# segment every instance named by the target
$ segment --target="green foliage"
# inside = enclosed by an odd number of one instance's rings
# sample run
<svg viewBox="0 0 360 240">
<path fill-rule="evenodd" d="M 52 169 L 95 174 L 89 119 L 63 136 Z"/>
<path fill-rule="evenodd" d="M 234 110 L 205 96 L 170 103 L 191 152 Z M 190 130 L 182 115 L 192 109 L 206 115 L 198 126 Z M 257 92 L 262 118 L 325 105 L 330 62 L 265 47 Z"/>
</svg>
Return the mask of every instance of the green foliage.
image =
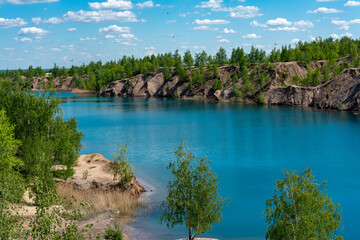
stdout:
<svg viewBox="0 0 360 240">
<path fill-rule="evenodd" d="M 187 50 L 184 55 L 184 64 L 189 67 L 194 65 L 194 60 L 192 56 L 190 51 L 188 50 Z"/>
<path fill-rule="evenodd" d="M 224 48 L 220 47 L 219 51 L 216 54 L 215 60 L 217 65 L 222 66 L 226 64 L 227 64 L 228 60 L 226 53 L 226 50 Z"/>
<path fill-rule="evenodd" d="M 342 110 L 344 107 L 343 103 L 342 102 L 338 102 L 338 109 Z"/>
<path fill-rule="evenodd" d="M 49 192 L 54 192 L 54 184 L 52 170 L 52 165 L 59 164 L 67 166 L 63 174 L 64 180 L 73 174 L 72 167 L 76 162 L 81 146 L 81 139 L 83 134 L 77 131 L 77 123 L 75 119 L 63 120 L 59 105 L 59 100 L 51 94 L 43 93 L 38 96 L 33 93 L 20 90 L 8 90 L 0 85 L 0 105 L 7 112 L 7 116 L 14 127 L 14 138 L 21 143 L 16 153 L 16 157 L 24 163 L 13 169 L 22 174 L 28 181 L 42 184 L 33 184 L 33 190 L 40 195 L 45 195 Z"/>
<path fill-rule="evenodd" d="M 118 153 L 113 153 L 112 161 L 111 163 L 111 167 L 114 173 L 114 180 L 119 181 L 120 185 L 123 186 L 127 183 L 130 182 L 134 175 L 133 173 L 133 169 L 128 160 L 127 147 L 126 143 L 124 143 L 118 145 Z"/>
<path fill-rule="evenodd" d="M 258 97 L 258 102 L 261 104 L 266 105 L 267 103 L 267 101 L 265 95 L 262 93 L 260 93 Z"/>
<path fill-rule="evenodd" d="M 174 179 L 168 183 L 167 187 L 168 191 L 168 195 L 165 202 L 162 203 L 163 212 L 160 219 L 162 224 L 166 224 L 168 228 L 178 225 L 184 225 L 189 231 L 189 240 L 193 240 L 195 236 L 200 235 L 207 231 L 210 231 L 214 223 L 219 223 L 222 217 L 222 209 L 226 206 L 228 201 L 220 197 L 218 193 L 218 180 L 215 174 L 209 166 L 211 162 L 206 158 L 201 158 L 197 157 L 191 153 L 186 151 L 186 147 L 183 141 L 181 146 L 175 150 L 176 160 L 170 162 L 167 168 L 172 172 Z"/>
<path fill-rule="evenodd" d="M 359 49 L 360 49 L 360 40 L 343 37 L 344 38 L 335 40 L 331 38 L 324 39 L 318 38 L 311 42 L 298 42 L 295 47 L 290 46 L 283 46 L 279 49 L 275 48 L 267 56 L 264 50 L 252 47 L 249 53 L 245 53 L 242 48 L 233 49 L 229 60 L 224 48 L 220 48 L 218 52 L 213 56 L 209 55 L 204 51 L 195 54 L 195 61 L 193 58 L 190 51 L 186 51 L 183 58 L 176 49 L 175 53 L 170 52 L 162 54 L 147 56 L 141 58 L 137 58 L 124 56 L 120 59 L 116 61 L 111 61 L 104 63 L 100 61 L 96 62 L 91 61 L 88 65 L 73 66 L 69 69 L 55 65 L 50 71 L 50 81 L 55 77 L 64 77 L 71 76 L 75 77 L 75 87 L 82 87 L 89 90 L 99 90 L 105 87 L 109 83 L 120 79 L 129 78 L 141 73 L 146 74 L 150 72 L 158 72 L 159 68 L 165 68 L 174 67 L 177 69 L 176 74 L 180 77 L 181 81 L 189 81 L 188 74 L 184 69 L 182 65 L 203 67 L 212 65 L 221 66 L 230 64 L 234 66 L 239 66 L 241 71 L 246 67 L 252 64 L 266 64 L 274 62 L 280 62 L 299 61 L 305 63 L 309 63 L 316 60 L 327 60 L 334 63 L 334 67 L 327 69 L 323 72 L 324 76 L 320 81 L 328 81 L 331 69 L 334 76 L 338 75 L 344 68 L 352 66 L 356 67 L 360 65 Z M 41 77 L 46 74 L 40 67 L 34 68 L 31 66 L 26 70 L 16 70 L 0 72 L 0 78 L 11 79 L 13 86 L 28 88 L 33 77 Z M 350 56 L 350 62 L 347 61 L 340 67 L 335 64 L 335 60 L 346 56 Z M 308 85 L 313 85 L 317 83 L 317 79 L 313 79 L 308 82 Z M 165 82 L 170 79 L 169 73 L 165 75 Z M 264 83 L 263 79 L 259 77 L 260 85 Z M 26 77 L 27 81 L 22 81 L 21 76 Z M 207 78 L 219 78 L 211 76 L 212 72 Z M 285 80 L 284 75 L 281 79 Z"/>
<path fill-rule="evenodd" d="M 343 239 L 340 235 L 342 230 L 342 226 L 340 210 L 340 205 L 332 203 L 332 199 L 327 196 L 327 187 L 325 182 L 318 184 L 311 170 L 307 168 L 300 174 L 295 171 L 285 171 L 285 179 L 276 181 L 275 192 L 272 198 L 267 200 L 266 205 L 266 212 L 264 213 L 268 227 L 266 234 L 266 239 L 296 239 L 300 240 L 315 239 Z"/>
<path fill-rule="evenodd" d="M 21 175 L 15 170 L 22 166 L 23 162 L 19 159 L 15 155 L 20 143 L 19 141 L 14 139 L 14 126 L 11 125 L 5 114 L 5 110 L 0 110 L 0 220 L 0 239 L 9 239 L 17 231 L 21 223 L 22 225 L 21 219 L 17 215 L 17 209 L 10 203 L 16 203 L 21 200 L 25 190 L 25 183 Z"/>
<path fill-rule="evenodd" d="M 180 62 L 179 62 L 176 67 L 176 73 L 175 73 L 179 78 L 181 82 L 187 81 L 189 76 L 188 72 L 187 71 L 184 67 L 182 63 Z"/>
<path fill-rule="evenodd" d="M 244 98 L 244 94 L 240 91 L 236 84 L 233 84 L 233 86 L 232 91 L 236 99 L 237 98 L 242 99 Z"/>
<path fill-rule="evenodd" d="M 231 80 L 234 84 L 235 83 L 239 80 L 239 77 L 237 73 L 236 72 L 232 75 Z"/>
<path fill-rule="evenodd" d="M 299 75 L 297 73 L 292 79 L 292 81 L 291 82 L 296 85 L 299 85 L 301 81 L 301 79 Z"/>
<path fill-rule="evenodd" d="M 264 87 L 270 80 L 270 79 L 267 74 L 268 74 L 266 70 L 262 72 L 258 77 L 258 82 L 261 87 Z"/>
<path fill-rule="evenodd" d="M 216 79 L 212 87 L 213 92 L 214 91 L 221 90 L 223 87 L 222 82 L 220 80 Z"/>
<path fill-rule="evenodd" d="M 172 75 L 169 68 L 168 67 L 164 67 L 163 71 L 164 77 L 165 82 L 168 82 L 170 79 L 171 81 Z"/>
<path fill-rule="evenodd" d="M 89 205 L 85 202 L 80 202 L 80 208 L 73 207 L 77 202 L 75 198 L 71 200 L 75 202 L 74 204 L 68 199 L 62 198 L 53 193 L 42 196 L 35 195 L 39 204 L 36 209 L 35 217 L 29 219 L 29 229 L 24 231 L 25 239 L 31 238 L 32 239 L 45 239 L 49 240 L 54 239 L 62 239 L 69 240 L 78 239 L 80 240 L 91 239 L 92 233 L 89 231 L 92 225 L 87 225 L 83 230 L 79 230 L 77 226 L 78 221 L 83 218 L 82 212 L 89 209 Z M 51 206 L 54 202 L 57 205 Z"/>
<path fill-rule="evenodd" d="M 104 239 L 111 240 L 122 240 L 124 239 L 121 226 L 117 223 L 114 223 L 113 226 L 113 228 L 110 224 L 105 230 L 105 232 Z"/>
</svg>

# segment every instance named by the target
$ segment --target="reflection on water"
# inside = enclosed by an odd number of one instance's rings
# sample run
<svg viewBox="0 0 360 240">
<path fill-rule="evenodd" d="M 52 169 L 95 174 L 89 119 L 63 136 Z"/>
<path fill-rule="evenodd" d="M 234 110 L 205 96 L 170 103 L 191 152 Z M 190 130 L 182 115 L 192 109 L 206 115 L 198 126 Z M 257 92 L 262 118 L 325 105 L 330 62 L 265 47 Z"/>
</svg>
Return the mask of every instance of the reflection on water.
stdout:
<svg viewBox="0 0 360 240">
<path fill-rule="evenodd" d="M 265 232 L 264 219 L 260 216 L 265 209 L 265 201 L 272 196 L 275 180 L 282 177 L 281 169 L 300 170 L 309 165 L 319 180 L 328 180 L 329 196 L 342 205 L 346 239 L 356 239 L 360 212 L 360 117 L 351 114 L 296 107 L 258 106 L 233 103 L 209 103 L 201 101 L 163 99 L 125 98 L 76 95 L 62 95 L 62 108 L 66 117 L 76 116 L 79 122 L 79 129 L 85 133 L 82 153 L 101 153 L 109 158 L 119 142 L 127 142 L 129 150 L 130 160 L 135 167 L 135 174 L 150 184 L 153 192 L 149 197 L 152 202 L 152 211 L 139 217 L 131 226 L 142 229 L 133 233 L 142 240 L 144 235 L 149 239 L 175 239 L 187 235 L 183 228 L 168 230 L 158 222 L 160 202 L 165 198 L 166 192 L 165 186 L 170 176 L 166 169 L 167 163 L 174 158 L 173 150 L 185 139 L 190 150 L 198 155 L 207 155 L 213 162 L 213 167 L 219 178 L 221 195 L 230 198 L 230 207 L 224 211 L 224 220 L 206 235 L 223 239 L 264 239 Z"/>
</svg>

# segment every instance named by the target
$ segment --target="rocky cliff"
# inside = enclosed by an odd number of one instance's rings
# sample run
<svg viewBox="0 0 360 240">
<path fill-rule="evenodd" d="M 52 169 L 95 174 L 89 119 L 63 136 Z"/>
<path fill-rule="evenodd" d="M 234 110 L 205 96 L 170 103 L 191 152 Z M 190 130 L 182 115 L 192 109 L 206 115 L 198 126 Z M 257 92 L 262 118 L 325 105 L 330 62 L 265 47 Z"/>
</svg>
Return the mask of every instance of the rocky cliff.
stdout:
<svg viewBox="0 0 360 240">
<path fill-rule="evenodd" d="M 290 105 L 309 106 L 321 109 L 328 109 L 350 111 L 360 111 L 360 68 L 354 68 L 345 69 L 339 74 L 332 76 L 330 73 L 330 80 L 315 87 L 306 87 L 294 85 L 292 81 L 295 76 L 299 76 L 300 80 L 304 78 L 308 75 L 308 71 L 313 71 L 322 68 L 326 65 L 326 61 L 316 61 L 307 66 L 305 64 L 298 62 L 277 63 L 259 66 L 255 65 L 249 67 L 249 74 L 252 87 L 252 91 L 245 91 L 244 82 L 242 78 L 233 76 L 240 76 L 240 71 L 239 67 L 230 66 L 218 67 L 219 77 L 215 78 L 208 75 L 208 69 L 204 67 L 207 77 L 203 83 L 191 82 L 191 73 L 194 67 L 187 69 L 189 76 L 187 80 L 182 80 L 176 75 L 174 67 L 170 69 L 172 77 L 166 82 L 161 69 L 156 73 L 140 74 L 130 78 L 118 80 L 110 83 L 103 89 L 98 92 L 100 96 L 123 96 L 146 97 L 189 98 L 213 101 L 250 101 L 259 102 L 262 96 L 262 103 L 278 105 Z M 59 91 L 69 91 L 80 92 L 84 91 L 75 88 L 75 79 L 71 77 L 65 78 L 56 78 L 52 81 L 52 85 Z M 33 90 L 45 88 L 43 86 L 48 84 L 50 80 L 47 78 L 34 78 L 32 86 Z M 221 89 L 219 90 L 213 88 L 217 78 L 223 83 Z M 350 60 L 347 58 L 337 60 L 338 65 L 345 63 Z M 243 94 L 242 98 L 236 95 L 236 89 L 240 90 Z M 261 82 L 259 79 L 265 76 L 265 80 Z M 84 82 L 87 77 L 85 76 L 81 78 Z"/>
<path fill-rule="evenodd" d="M 290 105 L 309 106 L 321 109 L 327 109 L 353 111 L 360 111 L 360 69 L 356 68 L 346 69 L 336 76 L 331 77 L 330 81 L 315 87 L 305 87 L 293 85 L 291 81 L 296 75 L 303 79 L 308 73 L 308 68 L 303 64 L 296 62 L 290 62 L 286 63 L 275 63 L 271 69 L 257 68 L 253 66 L 249 69 L 249 73 L 252 78 L 252 83 L 255 90 L 250 94 L 244 95 L 247 100 L 258 102 L 259 95 L 263 93 L 265 103 L 276 105 Z M 180 81 L 179 77 L 174 75 L 174 70 L 172 69 L 173 76 L 169 81 L 165 81 L 163 73 L 140 75 L 127 79 L 118 80 L 107 85 L 105 89 L 102 90 L 98 93 L 103 96 L 124 96 L 147 97 L 173 97 L 203 99 L 214 101 L 240 101 L 235 97 L 234 90 L 234 86 L 239 89 L 243 88 L 243 82 L 241 78 L 234 82 L 231 78 L 235 72 L 239 72 L 239 67 L 219 67 L 220 80 L 223 86 L 221 90 L 214 91 L 213 86 L 216 79 L 209 79 L 203 84 L 194 85 L 192 89 L 188 88 L 190 81 Z M 326 63 L 326 61 L 311 62 L 311 69 L 315 69 L 323 67 Z M 262 85 L 258 82 L 259 75 L 266 71 L 268 81 Z"/>
</svg>

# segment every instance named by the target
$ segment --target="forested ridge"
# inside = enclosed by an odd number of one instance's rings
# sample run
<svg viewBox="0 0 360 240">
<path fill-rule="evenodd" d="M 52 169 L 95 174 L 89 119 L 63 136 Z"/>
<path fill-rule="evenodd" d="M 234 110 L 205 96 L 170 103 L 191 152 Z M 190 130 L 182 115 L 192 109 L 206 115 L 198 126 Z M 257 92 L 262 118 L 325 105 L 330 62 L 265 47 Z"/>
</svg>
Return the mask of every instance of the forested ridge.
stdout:
<svg viewBox="0 0 360 240">
<path fill-rule="evenodd" d="M 232 49 L 231 54 L 228 54 L 225 49 L 221 47 L 215 55 L 211 55 L 203 51 L 194 55 L 188 50 L 182 57 L 177 49 L 173 54 L 172 52 L 139 58 L 124 56 L 120 59 L 103 63 L 99 61 L 72 67 L 68 69 L 56 65 L 48 71 L 45 71 L 40 67 L 35 68 L 31 66 L 26 70 L 8 70 L 0 73 L 0 78 L 11 79 L 15 83 L 31 87 L 31 83 L 34 77 L 45 77 L 47 72 L 52 73 L 48 76 L 51 83 L 54 78 L 61 77 L 73 77 L 75 80 L 75 87 L 82 89 L 93 90 L 99 90 L 105 88 L 106 85 L 117 80 L 130 78 L 140 74 L 155 73 L 162 72 L 166 81 L 171 79 L 174 73 L 178 77 L 183 81 L 190 81 L 190 90 L 192 85 L 197 83 L 202 84 L 208 79 L 213 78 L 219 78 L 217 67 L 224 66 L 238 66 L 239 70 L 232 78 L 242 77 L 246 80 L 250 68 L 255 65 L 261 67 L 264 63 L 270 71 L 273 67 L 272 63 L 297 61 L 307 66 L 311 72 L 306 78 L 295 77 L 292 84 L 307 86 L 316 86 L 321 83 L 328 81 L 332 72 L 336 75 L 340 73 L 343 69 L 360 66 L 360 60 L 359 55 L 360 49 L 360 40 L 345 37 L 335 40 L 332 38 L 323 39 L 319 38 L 311 42 L 298 42 L 294 48 L 290 45 L 279 48 L 274 48 L 268 55 L 264 50 L 253 47 L 248 54 L 240 47 Z M 326 60 L 327 64 L 320 69 L 311 69 L 310 62 L 320 60 Z M 349 56 L 349 61 L 344 62 L 340 65 L 336 64 L 336 59 Z M 263 73 L 260 77 L 260 81 L 264 81 L 266 73 Z M 219 88 L 219 82 L 215 88 Z"/>
</svg>

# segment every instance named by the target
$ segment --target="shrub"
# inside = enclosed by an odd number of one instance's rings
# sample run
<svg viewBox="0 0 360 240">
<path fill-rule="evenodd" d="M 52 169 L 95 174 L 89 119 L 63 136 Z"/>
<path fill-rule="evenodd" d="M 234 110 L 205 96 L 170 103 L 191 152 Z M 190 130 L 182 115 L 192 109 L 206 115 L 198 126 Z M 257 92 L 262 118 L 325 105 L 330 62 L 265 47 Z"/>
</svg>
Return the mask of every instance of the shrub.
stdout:
<svg viewBox="0 0 360 240">
<path fill-rule="evenodd" d="M 244 95 L 239 89 L 236 85 L 237 84 L 233 84 L 233 88 L 232 91 L 235 96 L 235 98 L 239 98 L 243 99 L 244 97 Z"/>
<path fill-rule="evenodd" d="M 82 175 L 83 180 L 84 179 L 87 179 L 89 174 L 88 170 L 85 170 Z"/>
<path fill-rule="evenodd" d="M 223 86 L 221 81 L 217 79 L 216 79 L 214 83 L 212 88 L 213 90 L 214 91 L 221 90 Z"/>
<path fill-rule="evenodd" d="M 260 93 L 259 97 L 258 95 L 258 100 L 260 104 L 266 105 L 267 103 L 267 101 L 265 95 L 262 93 Z"/>
<path fill-rule="evenodd" d="M 118 153 L 113 153 L 112 161 L 111 163 L 111 167 L 114 173 L 114 180 L 119 182 L 122 186 L 129 182 L 130 182 L 134 175 L 133 173 L 133 169 L 132 167 L 128 161 L 127 147 L 126 143 L 124 143 L 118 145 Z"/>
<path fill-rule="evenodd" d="M 105 230 L 105 233 L 104 238 L 108 240 L 122 240 L 124 239 L 121 227 L 118 223 L 115 222 L 113 225 L 113 228 L 112 226 L 108 226 Z"/>
</svg>

